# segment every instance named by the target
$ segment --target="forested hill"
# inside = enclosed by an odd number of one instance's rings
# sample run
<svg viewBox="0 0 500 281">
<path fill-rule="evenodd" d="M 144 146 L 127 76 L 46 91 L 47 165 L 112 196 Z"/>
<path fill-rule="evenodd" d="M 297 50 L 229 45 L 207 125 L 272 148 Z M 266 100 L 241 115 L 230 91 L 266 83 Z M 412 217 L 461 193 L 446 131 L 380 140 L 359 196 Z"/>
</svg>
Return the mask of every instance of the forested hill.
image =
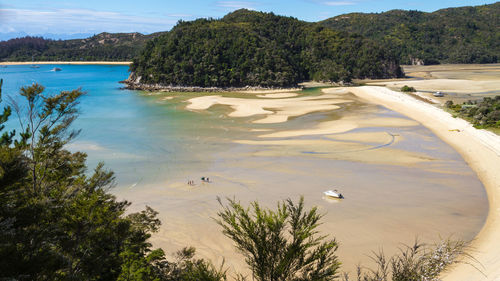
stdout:
<svg viewBox="0 0 500 281">
<path fill-rule="evenodd" d="M 189 22 L 179 22 L 172 30 L 149 42 L 139 56 L 135 58 L 131 67 L 132 73 L 130 81 L 139 82 L 143 84 L 155 84 L 177 86 L 226 87 L 260 86 L 265 87 L 288 87 L 306 80 L 349 81 L 353 78 L 378 78 L 397 77 L 402 75 L 398 60 L 386 49 L 376 42 L 323 27 L 316 23 L 307 23 L 290 17 L 278 16 L 271 13 L 255 12 L 242 9 L 229 14 L 221 19 L 200 19 Z"/>
<path fill-rule="evenodd" d="M 44 39 L 40 37 L 26 37 L 13 39 L 6 41 L 0 42 L 0 61 L 31 61 L 32 59 L 36 61 L 129 61 L 138 54 L 148 40 L 157 37 L 163 33 L 156 33 L 148 35 L 144 35 L 139 33 L 102 33 L 86 39 L 60 40 L 54 40 Z"/>
<path fill-rule="evenodd" d="M 338 16 L 321 22 L 322 25 L 337 30 L 356 33 L 377 41 L 398 54 L 402 64 L 408 64 L 422 62 L 426 64 L 447 63 L 492 63 L 500 61 L 500 1 L 494 4 L 471 7 L 449 8 L 430 13 L 415 11 L 394 10 L 383 13 L 368 14 L 360 13 L 355 13 Z"/>
</svg>

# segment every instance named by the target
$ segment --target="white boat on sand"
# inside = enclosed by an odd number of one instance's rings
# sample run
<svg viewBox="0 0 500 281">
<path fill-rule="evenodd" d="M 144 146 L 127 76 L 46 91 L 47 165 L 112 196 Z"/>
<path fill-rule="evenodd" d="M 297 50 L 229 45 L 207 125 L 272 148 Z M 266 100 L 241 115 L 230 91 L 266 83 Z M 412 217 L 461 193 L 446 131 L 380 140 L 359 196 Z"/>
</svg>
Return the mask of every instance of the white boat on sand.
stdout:
<svg viewBox="0 0 500 281">
<path fill-rule="evenodd" d="M 336 190 L 327 190 L 329 191 L 325 191 L 324 194 L 325 196 L 333 198 L 344 199 L 343 195 L 339 192 Z"/>
</svg>

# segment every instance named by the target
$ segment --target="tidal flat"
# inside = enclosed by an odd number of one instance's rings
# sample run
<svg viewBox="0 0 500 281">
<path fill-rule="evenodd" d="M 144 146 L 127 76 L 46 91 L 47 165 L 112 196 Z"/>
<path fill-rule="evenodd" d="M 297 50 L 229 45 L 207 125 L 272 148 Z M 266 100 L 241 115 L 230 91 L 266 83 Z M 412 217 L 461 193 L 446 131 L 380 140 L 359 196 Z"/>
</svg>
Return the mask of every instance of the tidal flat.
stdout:
<svg viewBox="0 0 500 281">
<path fill-rule="evenodd" d="M 220 208 L 216 198 L 231 197 L 246 203 L 257 200 L 271 209 L 279 200 L 304 198 L 308 206 L 318 206 L 325 215 L 320 231 L 339 241 L 339 258 L 343 264 L 343 270 L 352 272 L 357 264 L 369 265 L 369 253 L 382 249 L 390 255 L 403 243 L 412 243 L 416 237 L 425 242 L 432 242 L 451 235 L 456 238 L 472 239 L 483 226 L 488 210 L 488 202 L 483 186 L 473 171 L 456 151 L 419 123 L 384 107 L 363 101 L 345 90 L 314 88 L 284 93 L 226 93 L 207 96 L 221 96 L 223 102 L 230 98 L 231 104 L 214 103 L 205 109 L 190 108 L 191 99 L 204 97 L 207 93 L 161 93 L 121 90 L 119 82 L 127 77 L 127 66 L 85 65 L 41 65 L 39 69 L 21 65 L 3 68 L 0 73 L 4 81 L 3 94 L 15 97 L 20 87 L 35 82 L 45 85 L 50 93 L 82 87 L 86 93 L 80 105 L 81 115 L 74 125 L 83 132 L 68 148 L 87 152 L 89 167 L 94 167 L 100 160 L 116 173 L 117 186 L 110 191 L 119 198 L 133 202 L 131 212 L 149 205 L 158 211 L 163 226 L 152 238 L 155 247 L 161 247 L 170 255 L 185 246 L 196 246 L 199 255 L 220 263 L 223 257 L 231 271 L 244 271 L 244 261 L 213 219 Z M 347 197 L 342 202 L 323 198 L 323 190 L 338 189 Z M 235 107 L 247 104 L 250 108 L 244 116 L 234 116 Z M 265 113 L 252 115 L 252 105 L 258 105 Z M 200 177 L 209 177 L 212 183 L 203 183 Z M 55 66 L 62 68 L 60 72 L 49 72 Z M 194 180 L 196 185 L 187 185 L 188 180 Z"/>
<path fill-rule="evenodd" d="M 224 237 L 213 219 L 220 208 L 216 198 L 235 198 L 246 204 L 255 200 L 268 207 L 275 207 L 277 201 L 289 198 L 296 199 L 303 195 L 308 206 L 318 206 L 325 215 L 320 231 L 337 239 L 340 243 L 339 257 L 343 264 L 343 270 L 352 272 L 358 264 L 370 264 L 369 253 L 382 249 L 388 254 L 394 253 L 403 243 L 410 244 L 417 238 L 430 243 L 449 236 L 459 239 L 472 239 L 483 226 L 488 210 L 487 198 L 482 184 L 458 153 L 419 123 L 384 107 L 365 102 L 343 89 L 314 89 L 279 95 L 272 99 L 254 94 L 222 94 L 202 96 L 198 93 L 142 93 L 149 99 L 164 106 L 172 106 L 198 120 L 183 127 L 192 149 L 187 152 L 189 163 L 173 163 L 178 170 L 158 182 L 138 187 L 120 189 L 119 196 L 131 199 L 138 208 L 149 205 L 158 210 L 164 223 L 160 233 L 154 236 L 155 244 L 171 252 L 185 245 L 195 246 L 199 254 L 220 263 L 223 257 L 232 271 L 245 271 L 243 258 L 237 253 L 230 240 Z M 340 189 L 347 199 L 340 201 L 323 198 L 323 190 Z M 290 108 L 305 102 L 299 112 Z M 210 177 L 211 184 L 202 182 L 200 177 Z M 187 185 L 188 180 L 195 180 L 196 186 Z M 266 119 L 273 122 L 259 122 Z M 284 115 L 288 118 L 275 118 Z"/>
</svg>

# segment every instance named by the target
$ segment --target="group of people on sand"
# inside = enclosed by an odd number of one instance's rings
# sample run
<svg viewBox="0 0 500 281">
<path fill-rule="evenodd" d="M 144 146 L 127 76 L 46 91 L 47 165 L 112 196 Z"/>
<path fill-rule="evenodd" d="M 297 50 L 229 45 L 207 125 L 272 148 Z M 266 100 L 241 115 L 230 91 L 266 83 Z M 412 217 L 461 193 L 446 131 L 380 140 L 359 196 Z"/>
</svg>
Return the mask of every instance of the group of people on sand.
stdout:
<svg viewBox="0 0 500 281">
<path fill-rule="evenodd" d="M 210 179 L 207 177 L 201 177 L 202 182 L 210 183 Z M 195 185 L 195 181 L 193 180 L 189 180 L 188 183 L 188 185 L 194 186 Z"/>
</svg>

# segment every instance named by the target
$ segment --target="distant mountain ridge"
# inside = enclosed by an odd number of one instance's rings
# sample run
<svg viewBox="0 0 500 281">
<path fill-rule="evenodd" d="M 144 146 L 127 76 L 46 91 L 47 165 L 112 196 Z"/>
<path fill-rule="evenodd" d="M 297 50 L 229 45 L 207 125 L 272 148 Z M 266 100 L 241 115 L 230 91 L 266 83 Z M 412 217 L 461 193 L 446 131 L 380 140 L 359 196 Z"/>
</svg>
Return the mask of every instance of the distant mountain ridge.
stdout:
<svg viewBox="0 0 500 281">
<path fill-rule="evenodd" d="M 426 64 L 449 63 L 494 63 L 499 61 L 500 57 L 500 2 L 492 4 L 470 7 L 448 8 L 429 13 L 416 11 L 394 10 L 382 13 L 354 13 L 337 16 L 320 22 L 321 25 L 337 30 L 356 33 L 379 42 L 397 54 L 402 64 L 414 64 L 421 63 Z"/>
<path fill-rule="evenodd" d="M 148 35 L 144 35 L 139 33 L 101 33 L 85 39 L 57 40 L 46 39 L 39 37 L 27 37 L 12 39 L 6 41 L 0 42 L 0 61 L 39 61 L 131 61 L 140 51 L 144 46 L 148 40 L 158 37 L 163 33 L 159 32 Z"/>
<path fill-rule="evenodd" d="M 25 32 L 0 32 L 0 41 L 6 41 L 12 39 L 27 37 L 42 37 L 46 39 L 59 40 L 66 40 L 86 38 L 96 35 L 95 33 L 53 33 L 33 34 L 29 34 Z"/>
</svg>

